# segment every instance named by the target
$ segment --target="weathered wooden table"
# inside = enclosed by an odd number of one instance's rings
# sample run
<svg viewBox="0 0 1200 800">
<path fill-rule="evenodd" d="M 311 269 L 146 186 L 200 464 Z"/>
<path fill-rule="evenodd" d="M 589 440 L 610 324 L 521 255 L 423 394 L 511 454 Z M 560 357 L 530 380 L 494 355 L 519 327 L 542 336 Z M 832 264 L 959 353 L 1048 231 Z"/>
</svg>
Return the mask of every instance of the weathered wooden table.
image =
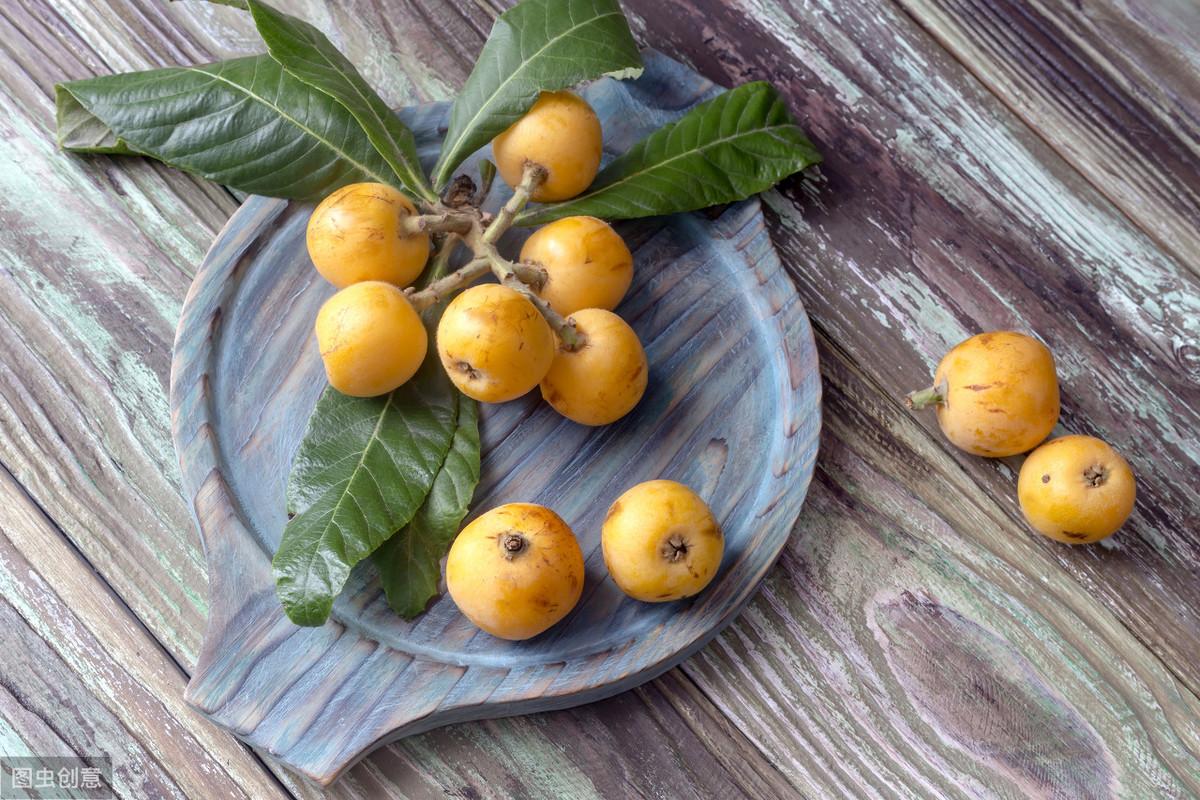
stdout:
<svg viewBox="0 0 1200 800">
<path fill-rule="evenodd" d="M 825 155 L 826 189 L 806 197 L 797 184 L 766 196 L 771 231 L 814 321 L 823 360 L 826 423 L 816 479 L 787 551 L 746 613 L 701 654 L 643 689 L 572 711 L 445 728 L 380 750 L 328 792 L 335 797 L 654 797 L 927 796 L 1178 797 L 1200 795 L 1200 61 L 1200 7 L 1189 0 L 691 0 L 626 0 L 638 35 L 721 83 L 772 79 Z M 199 540 L 179 491 L 166 401 L 171 342 L 181 301 L 206 247 L 237 203 L 226 191 L 148 162 L 66 156 L 54 150 L 52 85 L 58 80 L 240 55 L 261 49 L 242 12 L 193 0 L 2 0 L 0 33 L 0 755 L 112 755 L 117 793 L 131 797 L 312 797 L 321 793 L 259 757 L 185 707 L 181 695 L 206 616 L 206 575 Z M 1056 352 L 1064 391 L 1063 429 L 1106 437 L 1128 456 L 1139 478 L 1139 504 L 1129 526 L 1106 544 L 1074 549 L 1037 538 L 1022 525 L 1014 496 L 1016 460 L 982 461 L 949 448 L 929 415 L 912 417 L 897 398 L 921 383 L 945 348 L 981 329 L 1033 330 Z M 499 7 L 484 0 L 279 0 L 326 30 L 393 104 L 448 97 L 461 82 Z"/>
</svg>

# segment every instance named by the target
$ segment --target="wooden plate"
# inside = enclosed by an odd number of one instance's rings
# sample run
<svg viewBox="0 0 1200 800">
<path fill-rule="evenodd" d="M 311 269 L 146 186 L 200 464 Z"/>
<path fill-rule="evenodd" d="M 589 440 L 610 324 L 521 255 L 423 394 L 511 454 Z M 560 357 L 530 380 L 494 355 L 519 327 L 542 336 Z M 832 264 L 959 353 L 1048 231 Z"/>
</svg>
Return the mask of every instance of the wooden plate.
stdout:
<svg viewBox="0 0 1200 800">
<path fill-rule="evenodd" d="M 634 413 L 614 425 L 590 430 L 564 420 L 534 396 L 484 410 L 484 467 L 474 506 L 478 512 L 517 499 L 547 504 L 572 525 L 588 558 L 584 596 L 572 615 L 546 634 L 524 643 L 505 642 L 476 631 L 445 597 L 409 623 L 390 612 L 369 566 L 357 570 L 325 627 L 300 629 L 286 619 L 274 595 L 270 562 L 286 520 L 284 490 L 290 463 L 324 381 L 311 330 L 316 311 L 332 289 L 317 277 L 305 253 L 304 233 L 311 206 L 253 196 L 241 207 L 215 241 L 186 300 L 177 336 L 172 373 L 173 430 L 185 484 L 202 534 L 210 577 L 210 621 L 186 698 L 209 717 L 290 766 L 325 784 L 382 742 L 452 722 L 567 707 L 612 695 L 654 677 L 701 648 L 742 609 L 786 542 L 812 476 L 820 424 L 818 363 L 807 317 L 766 233 L 757 200 L 736 204 L 717 217 L 689 214 L 620 226 L 635 252 L 637 278 L 620 312 L 640 334 L 651 363 L 650 389 Z M 599 527 L 606 508 L 627 486 L 654 477 L 671 477 L 695 487 L 710 503 L 727 533 L 726 555 L 719 576 L 698 598 L 674 604 L 644 604 L 625 598 L 607 577 L 599 549 Z M 608 153 L 618 152 L 716 90 L 712 84 L 664 56 L 648 52 L 646 75 L 634 82 L 601 81 L 584 92 L 603 120 Z M 440 103 L 403 112 L 432 159 L 448 109 Z"/>
</svg>

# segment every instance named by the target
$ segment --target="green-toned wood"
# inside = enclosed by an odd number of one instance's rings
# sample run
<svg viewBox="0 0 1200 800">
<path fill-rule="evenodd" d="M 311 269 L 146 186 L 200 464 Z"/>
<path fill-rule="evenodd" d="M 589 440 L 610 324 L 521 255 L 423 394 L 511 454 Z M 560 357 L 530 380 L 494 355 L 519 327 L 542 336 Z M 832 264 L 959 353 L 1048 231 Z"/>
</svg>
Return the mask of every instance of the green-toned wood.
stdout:
<svg viewBox="0 0 1200 800">
<path fill-rule="evenodd" d="M 792 106 L 829 156 L 831 185 L 816 202 L 792 190 L 773 196 L 772 236 L 781 244 L 817 326 L 829 334 L 823 363 L 845 354 L 875 392 L 849 393 L 859 452 L 888 457 L 818 474 L 808 514 L 842 511 L 807 548 L 826 552 L 847 538 L 837 569 L 801 569 L 808 562 L 788 555 L 741 624 L 689 665 L 688 692 L 670 692 L 647 713 L 674 721 L 642 732 L 633 744 L 601 737 L 610 704 L 551 715 L 458 727 L 381 750 L 338 787 L 348 795 L 620 796 L 672 773 L 683 797 L 707 793 L 691 781 L 699 763 L 719 760 L 749 796 L 845 795 L 852 779 L 873 796 L 1013 795 L 1013 779 L 960 743 L 962 726 L 928 725 L 906 693 L 866 679 L 863 664 L 914 664 L 863 652 L 821 632 L 856 609 L 854 589 L 834 600 L 839 580 L 865 569 L 885 581 L 905 550 L 861 543 L 899 541 L 889 518 L 924 531 L 925 577 L 895 579 L 907 589 L 949 584 L 934 599 L 987 630 L 1007 635 L 1044 679 L 1069 685 L 1092 664 L 1135 703 L 1127 729 L 1095 728 L 1171 751 L 1171 736 L 1194 743 L 1194 699 L 1168 721 L 1142 702 L 1174 692 L 1148 651 L 1195 687 L 1195 599 L 1181 591 L 1196 563 L 1182 513 L 1196 508 L 1194 463 L 1179 455 L 1198 427 L 1185 416 L 1197 362 L 1193 319 L 1178 309 L 1196 290 L 1170 276 L 1151 244 L 1038 140 L 1052 140 L 1015 119 L 909 18 L 882 4 L 767 2 L 647 2 L 625 3 L 647 40 L 723 81 L 761 76 L 788 85 Z M 92 560 L 113 552 L 100 572 L 132 606 L 143 592 L 178 593 L 186 560 L 115 559 L 138 544 L 126 525 L 101 520 L 74 493 L 98 475 L 117 493 L 116 466 L 141 468 L 125 480 L 151 499 L 117 499 L 131 513 L 147 502 L 187 518 L 177 496 L 150 493 L 146 450 L 170 450 L 163 421 L 133 437 L 100 439 L 87 420 L 137 413 L 142 396 L 108 401 L 108 355 L 72 347 L 91 331 L 122 331 L 128 345 L 127 364 L 163 364 L 173 319 L 147 333 L 130 327 L 142 295 L 141 281 L 194 268 L 197 258 L 233 206 L 227 196 L 152 166 L 108 159 L 83 162 L 77 175 L 44 190 L 59 198 L 91 193 L 97 199 L 83 210 L 134 243 L 126 270 L 110 280 L 106 314 L 68 283 L 59 306 L 36 305 L 38 274 L 4 287 L 0 319 L 21 299 L 32 354 L 15 361 L 5 340 L 0 456 Z M 1065 405 L 1072 428 L 1132 438 L 1143 496 L 1132 538 L 1073 551 L 1032 538 L 1018 521 L 1009 468 L 947 451 L 930 418 L 918 419 L 910 446 L 894 445 L 892 430 L 862 420 L 906 420 L 893 398 L 930 369 L 945 346 L 982 327 L 1050 325 L 1066 367 Z M 73 161 L 37 147 L 50 126 L 49 85 L 56 79 L 250 51 L 252 38 L 234 10 L 194 0 L 42 3 L 0 3 L 0 93 L 18 109 L 2 123 L 31 142 L 2 141 L 5 168 L 62 171 Z M 394 106 L 416 99 L 445 99 L 464 76 L 489 24 L 480 4 L 304 1 L 278 5 L 320 22 Z M 1037 5 L 1126 93 L 1155 97 L 1154 114 L 1194 133 L 1196 115 L 1185 3 L 1097 2 Z M 1010 541 L 1023 546 L 1004 557 L 1029 567 L 1005 586 L 1013 611 L 973 610 L 969 589 L 984 580 L 960 565 Z M 203 615 L 191 608 L 170 616 L 147 600 L 137 615 L 186 664 L 193 660 Z M 1021 638 L 1011 624 L 1041 613 L 1044 582 L 1058 584 L 1064 571 L 1081 586 L 1055 640 L 1041 627 Z M 31 246 L 45 226 L 37 217 L 3 242 L 37 261 L 64 261 L 74 250 Z M 1116 644 L 1085 661 L 1064 639 L 1096 624 L 1098 606 L 1113 616 L 1097 635 Z M 889 495 L 886 518 L 860 512 L 888 472 L 909 476 L 910 490 Z M 676 750 L 639 751 L 684 722 L 697 732 Z M 1156 388 L 1144 408 L 1127 401 L 1125 373 Z M 741 739 L 716 737 L 714 699 Z M 738 765 L 755 774 L 778 774 L 785 782 L 764 793 Z M 1075 696 L 1080 715 L 1103 721 L 1096 699 Z M 964 697 L 959 714 L 988 716 L 988 704 Z M 1175 782 L 1156 753 L 1144 771 Z M 19 382 L 35 363 L 59 377 Z M 165 402 L 162 366 L 139 367 L 159 381 L 158 403 Z M 1000 512 L 1003 525 L 970 510 L 981 504 Z M 951 482 L 929 460 L 960 470 Z M 140 527 L 138 536 L 164 537 L 157 527 Z M 954 757 L 943 781 L 936 766 Z"/>
<path fill-rule="evenodd" d="M 1200 10 L 1196 4 L 1143 3 L 1136 9 L 1116 3 L 959 2 L 947 0 L 900 0 L 904 8 L 1101 192 L 1185 266 L 1200 275 L 1200 110 L 1200 104 L 1186 105 L 1200 93 L 1200 44 L 1172 40 L 1172 32 L 1200 31 Z M 1122 15 L 1149 16 L 1142 36 L 1153 37 L 1139 42 L 1138 27 Z M 1104 32 L 1127 31 L 1135 36 L 1108 35 Z"/>
<path fill-rule="evenodd" d="M 0 470 L 0 622 L 6 652 L 0 670 L 0 706 L 11 725 L 27 715 L 42 724 L 27 729 L 35 738 L 25 738 L 25 752 L 4 751 L 6 755 L 78 755 L 86 758 L 107 755 L 113 759 L 114 790 L 123 796 L 174 796 L 281 797 L 285 794 L 248 752 L 181 702 L 185 675 L 69 545 L 7 472 Z"/>
</svg>

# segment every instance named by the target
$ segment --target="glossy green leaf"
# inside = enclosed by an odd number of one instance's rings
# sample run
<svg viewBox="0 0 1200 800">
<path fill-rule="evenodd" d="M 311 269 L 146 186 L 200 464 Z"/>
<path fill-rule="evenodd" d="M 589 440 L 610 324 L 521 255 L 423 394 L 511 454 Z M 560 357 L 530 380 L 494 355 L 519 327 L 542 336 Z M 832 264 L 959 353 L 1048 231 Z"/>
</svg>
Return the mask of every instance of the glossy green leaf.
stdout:
<svg viewBox="0 0 1200 800">
<path fill-rule="evenodd" d="M 288 523 L 273 561 L 277 593 L 291 621 L 301 625 L 322 625 L 353 567 L 411 521 L 424 502 L 444 464 L 456 430 L 457 393 L 432 355 L 413 379 L 385 397 L 353 399 L 328 388 L 317 403 L 292 468 L 288 488 L 289 506 L 298 513 Z"/>
<path fill-rule="evenodd" d="M 788 176 L 819 162 L 822 158 L 792 118 L 777 90 L 763 81 L 737 87 L 699 105 L 675 123 L 664 126 L 612 161 L 600 174 L 586 193 L 563 203 L 530 208 L 518 218 L 519 225 L 541 224 L 570 215 L 589 215 L 611 220 L 653 216 L 688 211 L 744 199 L 767 189 Z"/>
<path fill-rule="evenodd" d="M 349 60 L 344 57 L 322 32 L 307 22 L 280 12 L 258 0 L 249 0 L 248 7 L 271 56 L 293 77 L 335 99 L 357 120 L 371 143 L 387 162 L 399 180 L 399 187 L 412 195 L 432 202 L 437 200 L 420 166 L 413 134 L 370 86 Z"/>
<path fill-rule="evenodd" d="M 109 141 L 126 151 L 140 153 L 244 192 L 297 199 L 317 199 L 342 184 L 365 180 L 390 182 L 393 173 L 345 107 L 329 96 L 290 76 L 271 56 L 261 55 L 196 67 L 177 67 L 100 77 L 61 84 L 56 87 L 59 121 L 66 119 L 71 127 L 59 129 L 59 144 L 66 149 L 95 153 Z M 113 133 L 111 140 L 100 135 L 100 123 Z M 85 122 L 81 110 L 96 120 Z"/>
<path fill-rule="evenodd" d="M 391 608 L 407 619 L 423 612 L 431 598 L 439 593 L 440 563 L 468 511 L 480 473 L 480 445 L 478 427 L 478 403 L 460 395 L 456 430 L 451 447 L 426 499 L 409 524 L 386 542 L 371 557 L 380 574 L 382 585 Z"/>
<path fill-rule="evenodd" d="M 439 190 L 446 185 L 462 161 L 516 121 L 532 105 L 541 91 L 557 90 L 605 75 L 624 78 L 641 75 L 641 59 L 618 0 L 524 0 L 498 18 L 473 70 L 453 106 L 442 151 L 434 170 L 434 184 Z"/>
</svg>

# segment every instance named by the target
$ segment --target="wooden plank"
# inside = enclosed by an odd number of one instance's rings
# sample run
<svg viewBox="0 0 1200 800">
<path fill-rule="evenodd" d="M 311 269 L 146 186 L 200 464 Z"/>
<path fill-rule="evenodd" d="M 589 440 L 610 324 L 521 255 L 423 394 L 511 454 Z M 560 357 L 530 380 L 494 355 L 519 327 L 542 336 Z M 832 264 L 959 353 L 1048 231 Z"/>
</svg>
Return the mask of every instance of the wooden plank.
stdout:
<svg viewBox="0 0 1200 800">
<path fill-rule="evenodd" d="M 1042 17 L 1052 18 L 1056 26 L 1110 79 L 1168 126 L 1195 139 L 1194 130 L 1200 122 L 1200 6 L 1190 0 L 1165 0 L 1149 3 L 1126 0 L 1093 0 L 1087 3 L 1076 3 L 1069 0 L 1035 0 L 1034 6 Z"/>
<path fill-rule="evenodd" d="M 93 163 L 59 153 L 53 145 L 52 81 L 79 68 L 70 47 L 41 23 L 55 13 L 28 14 L 19 6 L 4 4 L 1 23 L 9 27 L 2 41 L 21 47 L 0 53 L 6 88 L 0 100 L 5 129 L 0 152 L 0 181 L 9 195 L 27 200 L 6 207 L 0 242 L 4 285 L 0 324 L 8 334 L 3 372 L 2 443 L 5 464 L 75 540 L 89 560 L 106 574 L 130 576 L 117 590 L 143 620 L 156 620 L 180 637 L 167 643 L 176 656 L 195 648 L 199 634 L 178 621 L 203 612 L 203 565 L 178 494 L 174 454 L 159 433 L 166 413 L 165 384 L 174 318 L 204 244 L 233 203 L 197 190 L 196 182 L 131 158 Z M 24 48 L 34 41 L 47 43 L 41 57 Z M 172 577 L 169 586 L 147 576 L 152 572 Z M 134 538 L 118 533 L 131 528 L 142 534 Z"/>
<path fill-rule="evenodd" d="M 635 691 L 577 709 L 447 728 L 442 737 L 419 736 L 406 741 L 406 747 L 380 750 L 366 762 L 393 775 L 403 775 L 405 769 L 425 773 L 440 781 L 446 794 L 462 791 L 454 782 L 448 769 L 476 772 L 472 788 L 487 797 L 601 798 L 622 797 L 677 798 L 792 797 L 797 790 L 737 732 L 705 698 L 677 689 L 691 682 L 676 671 Z M 678 687 L 669 697 L 663 685 Z M 684 715 L 673 712 L 674 707 L 689 709 Z M 547 754 L 546 736 L 555 742 Z M 452 754 L 464 764 L 446 760 Z"/>
<path fill-rule="evenodd" d="M 825 348 L 827 364 L 844 349 L 869 377 L 865 389 L 843 405 L 854 435 L 814 490 L 811 523 L 792 542 L 804 558 L 788 556 L 744 621 L 689 667 L 699 698 L 709 699 L 779 765 L 786 782 L 828 793 L 859 784 L 876 794 L 917 793 L 940 782 L 945 793 L 981 793 L 990 785 L 1041 789 L 1099 787 L 1106 773 L 1092 754 L 1083 780 L 1059 769 L 1042 769 L 1053 751 L 1020 749 L 1012 715 L 1002 716 L 957 676 L 1019 675 L 1028 663 L 1041 678 L 992 681 L 1004 703 L 1034 699 L 1052 710 L 1036 718 L 1052 727 L 1077 716 L 1116 741 L 1115 757 L 1137 757 L 1129 786 L 1187 787 L 1175 773 L 1195 758 L 1194 701 L 1138 649 L 1141 636 L 1185 679 L 1195 640 L 1194 596 L 1183 591 L 1194 545 L 1178 509 L 1195 508 L 1181 434 L 1195 430 L 1194 419 L 1165 417 L 1163 401 L 1177 391 L 1186 403 L 1195 357 L 1185 304 L 1194 293 L 1110 207 L 1018 126 L 906 20 L 872 8 L 816 4 L 807 15 L 777 4 L 746 4 L 749 16 L 715 5 L 697 12 L 645 3 L 648 35 L 725 82 L 758 75 L 782 83 L 827 151 L 832 185 L 816 205 L 792 192 L 770 197 L 778 216 L 773 233 L 792 263 L 810 312 L 838 346 Z M 1005 465 L 970 460 L 944 450 L 928 418 L 916 429 L 889 397 L 929 370 L 941 349 L 977 326 L 1043 325 L 1073 347 L 1066 362 L 1068 422 L 1094 431 L 1124 431 L 1139 409 L 1119 392 L 1121 371 L 1140 379 L 1151 373 L 1148 430 L 1129 432 L 1139 475 L 1155 484 L 1134 528 L 1108 547 L 1069 552 L 1020 532 Z M 350 777 L 353 792 L 402 791 L 433 796 L 444 790 L 541 795 L 615 785 L 581 771 L 555 772 L 567 762 L 551 716 L 452 729 L 390 748 Z M 407 29 L 407 5 L 379 30 L 435 50 L 444 30 L 476 30 L 449 13 Z M 862 608 L 878 586 L 931 598 L 955 621 L 926 636 L 929 603 L 905 605 L 901 593 Z M 971 661 L 945 632 L 1014 642 L 995 650 L 988 667 Z M 129 548 L 126 526 L 92 534 L 74 522 L 70 536 L 96 540 L 95 550 Z M 1029 566 L 993 590 L 975 574 L 1005 577 L 1004 563 L 982 546 L 1022 546 L 1005 557 Z M 151 625 L 160 638 L 185 641 L 199 628 L 198 613 Z M 1085 335 L 1093 315 L 1131 351 L 1103 358 L 1101 344 Z M 193 230 L 197 249 L 206 241 L 182 212 L 149 238 L 170 241 L 175 230 Z M 80 336 L 67 310 L 44 312 L 49 330 Z M 20 365 L 64 362 L 52 338 Z M 60 511 L 71 506 L 53 495 L 54 465 L 37 489 Z M 959 667 L 954 682 L 933 682 L 939 656 Z M 636 782 L 647 764 L 633 748 L 622 763 Z M 384 15 L 350 4 L 344 17 L 361 16 L 366 30 Z M 85 418 L 100 401 L 64 391 Z M 968 727 L 974 716 L 1001 720 L 994 734 Z M 6 443 L 0 456 L 28 464 L 42 463 Z M 1125 274 L 1108 279 L 1100 268 L 1133 256 Z M 96 170 L 112 181 L 140 167 L 121 164 Z M 148 578 L 163 588 L 180 585 L 165 567 Z M 120 442 L 105 452 L 154 463 Z M 1056 563 L 1099 598 L 1099 603 L 1053 570 Z M 1136 721 L 1127 744 L 1111 720 Z M 893 427 L 907 423 L 908 447 L 895 445 Z M 124 312 L 102 320 L 98 330 L 119 329 Z M 912 87 L 913 96 L 892 104 L 896 86 Z M 21 292 L 41 301 L 34 274 Z M 89 307 L 82 291 L 61 308 Z M 892 421 L 882 432 L 864 422 L 882 416 Z M 908 558 L 908 569 L 888 583 L 892 567 Z M 1070 739 L 1094 755 L 1095 738 Z M 948 707 L 935 702 L 940 694 L 964 699 Z M 734 747 L 721 760 L 732 764 L 745 752 Z M 985 163 L 995 153 L 1004 154 L 1003 169 Z M 137 199 L 138 209 L 174 201 Z M 145 180 L 171 180 L 148 166 Z M 943 471 L 914 468 L 929 458 Z M 137 298 L 135 279 L 118 284 Z M 867 665 L 881 678 L 859 680 Z"/>
<path fill-rule="evenodd" d="M 231 735 L 204 720 L 181 700 L 185 675 L 40 512 L 8 472 L 0 471 L 0 627 L 4 632 L 6 653 L 0 671 L 0 682 L 6 695 L 0 703 L 39 720 L 46 729 L 34 740 L 25 739 L 30 755 L 108 755 L 113 759 L 114 789 L 124 796 L 177 796 L 280 797 L 285 795 L 259 764 Z M 10 725 L 21 717 L 5 712 Z"/>
<path fill-rule="evenodd" d="M 976 478 L 953 455 L 932 443 L 922 427 L 828 340 L 821 341 L 826 420 L 817 475 L 793 540 L 758 598 L 729 631 L 683 668 L 800 789 L 815 796 L 1190 797 L 1200 790 L 1200 702 L 1107 610 L 1009 517 L 1008 510 L 975 489 Z"/>
<path fill-rule="evenodd" d="M 1107 437 L 1131 461 L 1139 480 L 1139 505 L 1125 531 L 1099 547 L 1073 549 L 1035 538 L 1033 544 L 1072 575 L 1195 691 L 1200 685 L 1200 587 L 1193 578 L 1200 562 L 1200 534 L 1192 518 L 1200 503 L 1200 451 L 1194 445 L 1200 424 L 1200 292 L 1196 278 L 1164 253 L 898 9 L 861 2 L 815 2 L 799 6 L 750 0 L 735 8 L 707 2 L 701 12 L 684 2 L 630 3 L 651 38 L 725 84 L 766 77 L 779 85 L 824 153 L 828 187 L 812 198 L 798 184 L 765 195 L 775 215 L 772 230 L 815 325 L 894 398 L 926 381 L 948 347 L 981 330 L 1009 328 L 1033 331 L 1046 341 L 1057 358 L 1065 405 L 1060 430 Z M 1000 505 L 1027 538 L 1015 501 L 1014 477 L 1019 460 L 989 461 L 952 452 L 977 483 L 971 492 Z M 938 447 L 946 447 L 931 413 L 918 417 Z"/>
<path fill-rule="evenodd" d="M 6 136 L 0 146 L 0 185 L 31 202 L 5 211 L 0 300 L 0 334 L 6 338 L 0 377 L 0 458 L 173 659 L 186 666 L 193 662 L 206 613 L 204 564 L 190 515 L 178 492 L 177 468 L 167 432 L 166 381 L 175 318 L 192 271 L 234 202 L 223 191 L 138 159 L 79 158 L 54 151 L 51 87 L 56 80 L 235 54 L 256 48 L 241 12 L 204 3 L 15 3 L 0 7 L 0 117 Z M 726 796 L 784 782 L 739 732 L 730 728 L 701 693 L 648 694 L 636 705 L 625 699 L 570 713 L 456 728 L 407 740 L 352 771 L 330 794 L 339 797 L 397 795 L 439 797 L 449 792 L 480 796 L 592 796 L 649 781 L 682 787 L 693 796 Z M 411 57 L 387 38 L 423 29 L 426 10 L 339 15 L 349 41 Z M 364 67 L 396 102 L 415 99 L 408 92 L 444 93 L 442 74 L 386 59 Z M 421 58 L 457 65 L 446 73 L 460 82 L 467 68 L 457 51 L 439 54 L 442 36 L 419 36 Z M 477 25 L 442 7 L 443 24 L 474 49 L 482 39 Z M 590 749 L 607 720 L 625 725 L 633 735 L 609 739 L 603 759 Z M 315 796 L 315 790 L 281 773 L 293 793 Z M 179 689 L 160 687 L 155 691 L 179 700 Z M 312 3 L 299 12 L 321 20 Z"/>
<path fill-rule="evenodd" d="M 181 798 L 186 796 L 164 771 L 150 751 L 92 694 L 69 665 L 61 661 L 47 643 L 35 634 L 11 605 L 0 598 L 0 623 L 3 627 L 10 654 L 0 669 L 0 717 L 21 734 L 21 745 L 15 748 L 5 745 L 5 755 L 38 757 L 73 756 L 92 766 L 99 766 L 101 757 L 112 758 L 114 778 L 110 785 L 117 792 L 167 798 Z"/>
<path fill-rule="evenodd" d="M 1200 52 L 1162 50 L 1162 39 L 1154 39 L 1155 49 L 1139 47 L 1127 51 L 1124 67 L 1111 48 L 1126 46 L 1148 32 L 1136 19 L 1128 18 L 1102 35 L 1097 29 L 1088 31 L 1081 42 L 1080 26 L 1104 22 L 1093 4 L 1002 2 L 978 0 L 899 0 L 904 9 L 939 41 L 1117 207 L 1189 269 L 1200 275 L 1200 116 L 1190 115 L 1182 99 L 1200 94 Z M 1178 11 L 1200 24 L 1195 4 Z M 1187 20 L 1170 19 L 1169 27 L 1186 29 Z M 1164 82 L 1180 84 L 1164 98 Z"/>
<path fill-rule="evenodd" d="M 679 709 L 693 735 L 704 738 L 703 747 L 714 754 L 724 769 L 738 776 L 736 783 L 750 798 L 777 798 L 792 797 L 797 788 L 787 780 L 772 753 L 764 751 L 766 758 L 746 757 L 742 749 L 735 750 L 727 746 L 725 736 L 737 742 L 745 740 L 749 747 L 755 746 L 730 718 L 721 713 L 695 682 L 688 678 L 685 670 L 676 668 L 657 680 L 635 690 L 636 695 L 645 696 L 660 693 L 667 696 L 672 707 Z M 666 704 L 646 700 L 645 705 L 648 712 L 658 718 Z M 685 733 L 681 731 L 673 736 L 674 741 L 684 742 Z M 721 737 L 714 737 L 714 732 L 720 732 Z M 695 714 L 701 714 L 704 718 L 695 718 Z M 663 728 L 671 730 L 664 721 Z"/>
</svg>

